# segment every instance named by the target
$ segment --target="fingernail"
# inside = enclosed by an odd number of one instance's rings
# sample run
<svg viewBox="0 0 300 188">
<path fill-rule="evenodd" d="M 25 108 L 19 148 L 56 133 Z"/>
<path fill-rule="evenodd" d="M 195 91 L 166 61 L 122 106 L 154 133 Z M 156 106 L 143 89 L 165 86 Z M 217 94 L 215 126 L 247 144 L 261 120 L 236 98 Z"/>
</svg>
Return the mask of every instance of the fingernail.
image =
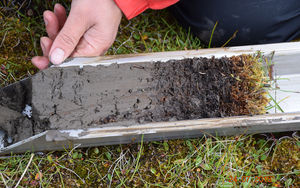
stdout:
<svg viewBox="0 0 300 188">
<path fill-rule="evenodd" d="M 45 26 L 49 25 L 48 24 L 48 20 L 45 18 L 44 17 Z"/>
<path fill-rule="evenodd" d="M 50 61 L 54 64 L 58 64 L 62 63 L 65 57 L 65 53 L 62 49 L 58 48 L 56 48 L 52 53 L 50 56 Z"/>
</svg>

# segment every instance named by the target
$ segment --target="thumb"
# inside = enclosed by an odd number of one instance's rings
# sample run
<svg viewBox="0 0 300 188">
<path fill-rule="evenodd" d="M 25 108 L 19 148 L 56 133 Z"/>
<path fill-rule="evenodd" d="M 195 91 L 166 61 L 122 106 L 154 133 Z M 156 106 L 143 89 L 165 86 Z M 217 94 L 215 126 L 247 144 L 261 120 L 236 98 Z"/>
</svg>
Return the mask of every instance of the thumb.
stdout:
<svg viewBox="0 0 300 188">
<path fill-rule="evenodd" d="M 73 52 L 82 36 L 84 35 L 86 26 L 80 26 L 80 17 L 77 16 L 79 15 L 73 14 L 72 16 L 72 12 L 71 12 L 65 23 L 65 24 L 59 33 L 56 37 L 52 45 L 50 50 L 49 57 L 50 61 L 54 64 L 60 64 Z"/>
</svg>

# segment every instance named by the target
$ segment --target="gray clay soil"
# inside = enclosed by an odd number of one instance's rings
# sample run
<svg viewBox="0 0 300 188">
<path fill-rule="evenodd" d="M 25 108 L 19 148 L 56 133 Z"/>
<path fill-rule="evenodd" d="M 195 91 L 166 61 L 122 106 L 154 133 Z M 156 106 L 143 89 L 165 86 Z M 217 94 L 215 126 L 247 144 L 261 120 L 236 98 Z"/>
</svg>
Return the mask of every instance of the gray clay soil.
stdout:
<svg viewBox="0 0 300 188">
<path fill-rule="evenodd" d="M 220 59 L 197 58 L 178 60 L 171 60 L 167 62 L 159 62 L 116 64 L 105 66 L 100 65 L 96 67 L 91 66 L 77 67 L 52 67 L 29 78 L 27 80 L 4 89 L 0 94 L 0 130 L 4 130 L 7 136 L 11 137 L 14 143 L 46 130 L 73 129 L 103 126 L 126 125 L 151 122 L 170 121 L 239 115 L 231 109 L 232 104 L 238 105 L 238 101 L 233 100 L 231 96 L 231 86 L 237 81 L 229 75 L 234 73 L 231 61 L 224 57 Z M 26 104 L 32 106 L 33 114 L 31 118 L 25 117 L 21 113 Z"/>
</svg>

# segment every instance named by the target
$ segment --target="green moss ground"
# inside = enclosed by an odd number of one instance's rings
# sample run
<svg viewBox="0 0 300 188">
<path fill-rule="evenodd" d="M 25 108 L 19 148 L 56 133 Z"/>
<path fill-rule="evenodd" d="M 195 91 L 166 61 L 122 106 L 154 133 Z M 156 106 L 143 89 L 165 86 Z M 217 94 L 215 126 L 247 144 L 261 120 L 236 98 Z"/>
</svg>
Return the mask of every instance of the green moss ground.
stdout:
<svg viewBox="0 0 300 188">
<path fill-rule="evenodd" d="M 49 151 L 33 155 L 29 153 L 19 156 L 13 154 L 0 159 L 0 187 L 15 187 L 20 179 L 19 187 L 300 187 L 300 139 L 297 133 L 288 133 L 288 136 L 278 135 L 246 135 L 222 137 L 205 137 L 196 139 L 180 140 L 169 140 L 154 142 L 144 142 L 135 144 L 95 147 L 79 149 L 74 145 L 72 150 L 56 151 Z M 70 2 L 61 0 L 45 1 L 34 0 L 21 5 L 14 4 L 10 1 L 0 4 L 0 82 L 2 87 L 21 79 L 38 71 L 29 61 L 33 56 L 43 54 L 39 45 L 39 37 L 46 35 L 42 15 L 43 10 L 53 10 L 54 3 L 59 2 L 66 7 L 70 6 Z M 182 29 L 166 10 L 160 11 L 147 11 L 143 14 L 129 21 L 123 18 L 116 41 L 106 55 L 194 49 L 203 47 L 198 39 L 193 38 L 189 32 Z"/>
</svg>

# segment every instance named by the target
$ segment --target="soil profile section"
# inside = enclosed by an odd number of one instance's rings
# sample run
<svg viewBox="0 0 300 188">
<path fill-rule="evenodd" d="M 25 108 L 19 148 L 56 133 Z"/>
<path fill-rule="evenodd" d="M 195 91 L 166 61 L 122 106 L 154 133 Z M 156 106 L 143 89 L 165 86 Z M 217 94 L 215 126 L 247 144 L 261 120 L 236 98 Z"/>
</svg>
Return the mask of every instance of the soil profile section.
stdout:
<svg viewBox="0 0 300 188">
<path fill-rule="evenodd" d="M 37 119 L 27 117 L 29 116 L 24 116 L 22 112 L 27 104 L 31 104 L 32 99 L 31 90 L 32 92 L 31 83 L 31 79 L 26 79 L 19 82 L 17 82 L 0 90 L 0 130 L 4 131 L 5 135 L 3 139 L 4 141 L 4 145 L 6 146 L 12 143 L 19 141 L 48 130 L 48 122 L 44 122 Z"/>
<path fill-rule="evenodd" d="M 263 106 L 267 99 L 263 98 L 264 92 L 256 83 L 255 70 L 257 61 L 251 56 L 239 56 L 229 58 L 225 57 L 218 59 L 197 58 L 178 60 L 170 60 L 166 62 L 159 62 L 115 64 L 108 66 L 99 65 L 95 67 L 90 66 L 78 67 L 50 68 L 31 77 L 29 84 L 31 89 L 26 91 L 31 98 L 20 105 L 25 107 L 25 103 L 31 105 L 33 113 L 31 118 L 23 117 L 18 110 L 12 109 L 1 101 L 1 106 L 10 109 L 17 114 L 9 116 L 0 124 L 0 128 L 13 138 L 13 143 L 22 140 L 24 136 L 20 130 L 24 129 L 24 122 L 30 122 L 29 130 L 26 136 L 28 137 L 38 133 L 42 130 L 74 129 L 106 126 L 142 124 L 150 122 L 172 121 L 194 119 L 232 116 L 264 113 Z M 6 126 L 8 122 L 12 122 L 14 129 L 10 131 L 10 126 Z"/>
</svg>

